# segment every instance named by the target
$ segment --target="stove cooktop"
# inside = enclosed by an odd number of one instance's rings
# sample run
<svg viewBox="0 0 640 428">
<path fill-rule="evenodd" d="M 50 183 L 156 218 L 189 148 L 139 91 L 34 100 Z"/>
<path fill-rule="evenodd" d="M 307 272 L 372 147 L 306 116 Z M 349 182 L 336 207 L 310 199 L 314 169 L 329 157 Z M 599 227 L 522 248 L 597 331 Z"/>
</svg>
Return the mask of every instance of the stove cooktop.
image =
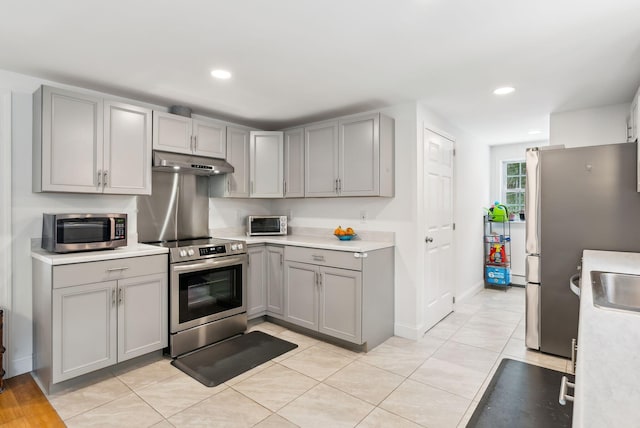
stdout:
<svg viewBox="0 0 640 428">
<path fill-rule="evenodd" d="M 146 244 L 164 247 L 169 249 L 170 259 L 170 263 L 174 263 L 208 258 L 219 257 L 242 254 L 246 254 L 247 250 L 246 243 L 243 241 L 207 237 L 201 238 L 183 240 L 156 242 L 149 242 Z"/>
</svg>

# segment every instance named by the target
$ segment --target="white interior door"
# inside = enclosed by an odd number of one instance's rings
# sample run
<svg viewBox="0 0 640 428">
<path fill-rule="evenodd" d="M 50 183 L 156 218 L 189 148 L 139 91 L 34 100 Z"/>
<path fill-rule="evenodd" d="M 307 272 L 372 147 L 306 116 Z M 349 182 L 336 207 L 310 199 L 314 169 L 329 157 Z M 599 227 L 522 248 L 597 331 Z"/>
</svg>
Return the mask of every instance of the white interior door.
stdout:
<svg viewBox="0 0 640 428">
<path fill-rule="evenodd" d="M 424 238 L 424 320 L 428 330 L 453 310 L 454 285 L 453 278 L 453 151 L 454 142 L 430 130 L 425 128 L 423 136 L 424 152 L 424 216 L 426 236 Z"/>
</svg>

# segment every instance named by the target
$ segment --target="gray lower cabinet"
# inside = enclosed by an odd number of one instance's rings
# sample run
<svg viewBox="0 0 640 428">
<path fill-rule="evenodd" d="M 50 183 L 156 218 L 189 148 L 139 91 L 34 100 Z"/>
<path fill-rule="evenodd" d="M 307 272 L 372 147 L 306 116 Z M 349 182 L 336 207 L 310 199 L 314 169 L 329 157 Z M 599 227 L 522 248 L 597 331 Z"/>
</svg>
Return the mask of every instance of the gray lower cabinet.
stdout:
<svg viewBox="0 0 640 428">
<path fill-rule="evenodd" d="M 163 255 L 149 256 L 55 266 L 33 259 L 34 353 L 34 373 L 47 393 L 54 384 L 166 347 L 168 339 L 168 303 L 167 256 Z"/>
<path fill-rule="evenodd" d="M 264 315 L 266 308 L 266 249 L 263 243 L 258 245 L 250 245 L 248 248 L 247 286 L 247 317 L 249 319 Z"/>
<path fill-rule="evenodd" d="M 394 253 L 392 247 L 365 253 L 314 249 L 288 246 L 285 248 L 284 279 L 284 320 L 309 329 L 371 349 L 393 335 L 394 313 Z"/>
<path fill-rule="evenodd" d="M 278 246 L 259 244 L 248 246 L 248 253 L 249 261 L 247 273 L 247 315 L 249 319 L 255 318 L 266 314 L 281 318 L 284 312 L 283 305 L 283 274 L 284 250 L 282 246 Z"/>
</svg>

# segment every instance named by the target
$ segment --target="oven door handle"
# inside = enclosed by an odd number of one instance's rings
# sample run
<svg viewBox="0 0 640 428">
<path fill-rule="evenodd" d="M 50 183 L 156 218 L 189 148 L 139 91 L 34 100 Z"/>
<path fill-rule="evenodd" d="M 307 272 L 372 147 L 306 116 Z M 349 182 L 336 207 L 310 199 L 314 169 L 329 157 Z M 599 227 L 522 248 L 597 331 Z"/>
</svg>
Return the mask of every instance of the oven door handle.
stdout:
<svg viewBox="0 0 640 428">
<path fill-rule="evenodd" d="M 215 268 L 226 267 L 239 264 L 246 263 L 247 256 L 242 257 L 236 257 L 226 258 L 223 260 L 207 260 L 189 264 L 187 265 L 173 265 L 171 269 L 175 272 L 181 272 L 193 270 L 201 270 L 207 268 Z"/>
</svg>

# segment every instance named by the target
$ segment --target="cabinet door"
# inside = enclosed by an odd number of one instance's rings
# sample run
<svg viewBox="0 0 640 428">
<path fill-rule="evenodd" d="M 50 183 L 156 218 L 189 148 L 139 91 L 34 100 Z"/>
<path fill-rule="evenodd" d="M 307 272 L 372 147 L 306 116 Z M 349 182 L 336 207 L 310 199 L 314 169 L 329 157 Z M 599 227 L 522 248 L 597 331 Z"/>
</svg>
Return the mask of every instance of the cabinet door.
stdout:
<svg viewBox="0 0 640 428">
<path fill-rule="evenodd" d="M 283 192 L 285 198 L 304 197 L 304 184 L 305 180 L 304 173 L 304 127 L 290 130 L 284 132 L 284 187 Z"/>
<path fill-rule="evenodd" d="M 284 269 L 284 300 L 285 320 L 292 323 L 314 330 L 318 331 L 318 304 L 317 287 L 318 271 L 316 266 L 297 262 L 285 262 Z"/>
<path fill-rule="evenodd" d="M 273 198 L 283 197 L 283 173 L 284 151 L 283 132 L 259 131 L 252 131 L 250 134 L 250 155 L 249 159 L 250 171 L 250 197 Z"/>
<path fill-rule="evenodd" d="M 280 315 L 284 315 L 283 293 L 284 283 L 283 284 L 284 261 L 284 248 L 275 246 L 266 246 L 267 270 L 267 282 L 266 286 L 267 290 L 267 305 L 266 310 L 270 313 Z"/>
<path fill-rule="evenodd" d="M 192 154 L 192 144 L 191 119 L 183 116 L 163 112 L 153 111 L 153 149 L 177 153 Z"/>
<path fill-rule="evenodd" d="M 168 345 L 168 287 L 166 273 L 150 275 L 119 280 L 117 293 L 118 307 L 118 363 L 153 351 L 162 349 Z"/>
<path fill-rule="evenodd" d="M 109 101 L 104 101 L 104 165 L 103 177 L 104 193 L 115 194 L 128 194 L 151 195 L 151 155 L 152 137 L 151 133 L 152 115 L 151 110 L 135 106 Z"/>
<path fill-rule="evenodd" d="M 247 314 L 248 318 L 263 315 L 266 309 L 266 274 L 267 270 L 266 263 L 266 250 L 264 245 L 252 247 L 248 247 L 247 291 Z"/>
<path fill-rule="evenodd" d="M 320 269 L 319 316 L 319 326 L 318 331 L 350 342 L 362 344 L 362 277 L 361 272 L 334 268 L 324 267 Z"/>
<path fill-rule="evenodd" d="M 337 196 L 338 180 L 338 122 L 328 122 L 324 123 L 305 127 L 305 196 L 310 197 Z"/>
<path fill-rule="evenodd" d="M 379 114 L 373 114 L 339 121 L 339 190 L 340 196 L 377 196 L 379 192 L 380 163 L 379 134 Z"/>
<path fill-rule="evenodd" d="M 108 281 L 99 283 L 54 289 L 52 296 L 52 323 L 53 383 L 63 381 L 116 363 L 117 352 L 116 348 L 117 344 L 116 285 L 116 281 Z"/>
<path fill-rule="evenodd" d="M 229 174 L 225 174 L 225 196 L 230 197 L 249 197 L 249 142 L 250 132 L 247 130 L 228 126 L 227 129 L 227 160 L 234 168 L 234 173 Z"/>
<path fill-rule="evenodd" d="M 103 158 L 103 104 L 101 98 L 76 93 L 60 89 L 44 86 L 42 93 L 42 191 L 97 193 L 102 191 L 101 183 Z"/>
<path fill-rule="evenodd" d="M 192 119 L 192 130 L 194 141 L 194 154 L 203 156 L 226 159 L 226 126 L 222 123 L 213 120 L 197 119 Z"/>
</svg>

